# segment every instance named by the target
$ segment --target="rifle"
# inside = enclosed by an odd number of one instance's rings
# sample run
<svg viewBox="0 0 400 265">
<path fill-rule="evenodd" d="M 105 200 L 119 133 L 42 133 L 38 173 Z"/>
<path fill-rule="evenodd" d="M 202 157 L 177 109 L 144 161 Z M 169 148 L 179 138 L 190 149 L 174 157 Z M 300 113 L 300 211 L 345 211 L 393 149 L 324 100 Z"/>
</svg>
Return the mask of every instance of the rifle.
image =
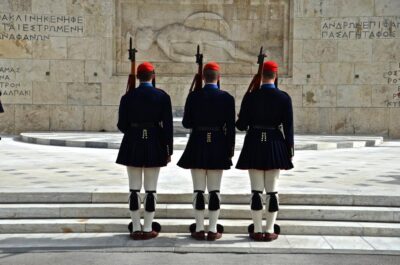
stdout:
<svg viewBox="0 0 400 265">
<path fill-rule="evenodd" d="M 260 52 L 258 56 L 258 60 L 257 62 L 258 66 L 258 70 L 257 74 L 255 74 L 248 88 L 247 92 L 251 93 L 253 91 L 260 88 L 261 84 L 263 69 L 264 60 L 266 56 L 267 55 L 263 53 L 263 47 L 261 47 L 260 50 Z"/>
<path fill-rule="evenodd" d="M 127 93 L 131 90 L 135 89 L 136 85 L 136 57 L 135 55 L 137 51 L 135 48 L 132 48 L 132 37 L 130 38 L 129 51 L 129 59 L 131 62 L 131 71 L 129 75 L 127 84 L 126 93 Z"/>
<path fill-rule="evenodd" d="M 189 92 L 200 89 L 202 88 L 203 80 L 202 81 L 203 77 L 203 54 L 200 53 L 200 47 L 198 44 L 197 48 L 196 61 L 196 62 L 198 65 L 198 73 L 196 73 L 192 82 Z"/>
</svg>

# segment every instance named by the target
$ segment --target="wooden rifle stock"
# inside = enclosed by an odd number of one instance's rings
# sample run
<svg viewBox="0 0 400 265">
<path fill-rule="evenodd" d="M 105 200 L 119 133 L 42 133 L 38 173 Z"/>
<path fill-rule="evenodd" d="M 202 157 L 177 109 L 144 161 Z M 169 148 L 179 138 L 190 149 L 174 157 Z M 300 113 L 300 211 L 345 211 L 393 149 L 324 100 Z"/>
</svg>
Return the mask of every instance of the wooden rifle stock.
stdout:
<svg viewBox="0 0 400 265">
<path fill-rule="evenodd" d="M 129 59 L 131 62 L 131 70 L 128 79 L 127 87 L 126 89 L 126 93 L 130 91 L 131 90 L 135 89 L 136 85 L 136 54 L 137 50 L 136 49 L 132 47 L 132 38 L 130 38 L 129 49 Z"/>
<path fill-rule="evenodd" d="M 198 44 L 197 48 L 196 61 L 196 62 L 198 65 L 198 71 L 195 75 L 191 85 L 190 88 L 189 92 L 200 89 L 202 88 L 203 80 L 203 54 L 200 53 L 200 47 Z"/>
<path fill-rule="evenodd" d="M 255 90 L 260 88 L 261 84 L 262 76 L 263 72 L 263 68 L 264 60 L 266 56 L 263 52 L 263 47 L 261 47 L 260 50 L 260 52 L 258 56 L 258 60 L 257 62 L 258 66 L 258 70 L 257 74 L 255 74 L 248 88 L 247 92 L 250 93 Z"/>
</svg>

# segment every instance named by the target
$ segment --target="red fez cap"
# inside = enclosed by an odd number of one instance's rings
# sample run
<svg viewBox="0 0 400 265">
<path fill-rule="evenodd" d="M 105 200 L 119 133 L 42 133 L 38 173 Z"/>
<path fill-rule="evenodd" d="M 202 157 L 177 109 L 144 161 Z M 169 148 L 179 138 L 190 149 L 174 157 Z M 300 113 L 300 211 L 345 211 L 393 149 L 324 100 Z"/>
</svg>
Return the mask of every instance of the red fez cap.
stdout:
<svg viewBox="0 0 400 265">
<path fill-rule="evenodd" d="M 278 72 L 278 64 L 274 61 L 266 61 L 268 62 L 264 62 L 263 69 L 263 71 Z"/>
<path fill-rule="evenodd" d="M 152 72 L 154 71 L 154 67 L 151 63 L 147 62 L 143 62 L 145 63 L 140 64 L 137 69 L 137 72 Z"/>
<path fill-rule="evenodd" d="M 204 66 L 204 70 L 211 70 L 218 71 L 220 70 L 220 66 L 215 62 L 210 62 L 208 63 Z"/>
</svg>

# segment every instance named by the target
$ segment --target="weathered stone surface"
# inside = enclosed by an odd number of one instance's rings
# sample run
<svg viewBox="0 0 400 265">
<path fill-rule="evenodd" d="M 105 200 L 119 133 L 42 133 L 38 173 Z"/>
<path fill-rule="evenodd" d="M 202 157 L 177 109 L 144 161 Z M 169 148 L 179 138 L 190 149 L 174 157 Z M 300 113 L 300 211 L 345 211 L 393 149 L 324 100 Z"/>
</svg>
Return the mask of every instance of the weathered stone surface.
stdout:
<svg viewBox="0 0 400 265">
<path fill-rule="evenodd" d="M 373 43 L 373 62 L 377 62 L 400 61 L 400 56 L 399 52 L 400 48 L 400 40 L 398 39 L 383 39 L 381 40 L 375 40 Z"/>
<path fill-rule="evenodd" d="M 400 105 L 399 91 L 397 86 L 393 85 L 373 85 L 372 88 L 372 107 L 393 107 L 399 107 Z M 396 106 L 395 105 L 394 103 L 397 103 Z"/>
<path fill-rule="evenodd" d="M 398 16 L 399 14 L 400 6 L 400 2 L 396 0 L 378 0 L 380 1 L 375 1 L 375 15 L 378 16 Z"/>
<path fill-rule="evenodd" d="M 337 88 L 337 106 L 340 107 L 370 107 L 371 105 L 371 86 L 367 85 L 339 85 Z"/>
<path fill-rule="evenodd" d="M 351 84 L 353 80 L 353 71 L 354 67 L 353 64 L 349 63 L 321 63 L 321 83 L 326 84 Z"/>
<path fill-rule="evenodd" d="M 42 41 L 37 41 L 32 43 L 32 57 L 35 59 L 66 59 L 67 57 L 67 38 L 65 37 L 53 37 L 48 40 Z"/>
<path fill-rule="evenodd" d="M 83 129 L 86 131 L 100 131 L 103 129 L 102 122 L 102 107 L 100 106 L 89 106 L 84 108 L 84 114 Z"/>
<path fill-rule="evenodd" d="M 337 44 L 335 41 L 325 40 L 304 40 L 303 53 L 303 61 L 306 62 L 333 62 L 337 60 L 338 53 L 337 48 Z"/>
<path fill-rule="evenodd" d="M 60 15 L 62 14 L 66 14 L 67 10 L 67 5 L 68 1 L 64 0 L 31 0 L 32 4 L 32 12 L 38 14 L 56 14 Z"/>
<path fill-rule="evenodd" d="M 79 106 L 66 106 L 60 105 L 58 106 L 50 106 L 50 130 L 60 131 L 77 130 L 83 130 L 83 107 Z"/>
<path fill-rule="evenodd" d="M 163 90 L 169 94 L 171 98 L 172 104 L 174 106 L 184 106 L 186 101 L 186 98 L 189 92 L 190 84 L 173 84 L 171 85 L 167 84 L 162 85 L 163 89 Z"/>
<path fill-rule="evenodd" d="M 113 14 L 113 0 L 68 0 L 67 10 L 68 14 L 73 15 L 106 15 Z"/>
<path fill-rule="evenodd" d="M 85 62 L 85 81 L 89 83 L 102 83 L 109 82 L 112 77 L 113 73 L 112 72 L 114 63 L 111 61 L 105 61 L 107 60 L 100 61 L 96 61 L 88 60 L 86 61 Z"/>
<path fill-rule="evenodd" d="M 116 126 L 118 119 L 118 106 L 89 106 L 84 108 L 84 130 L 89 131 L 109 131 L 113 132 L 118 130 Z"/>
<path fill-rule="evenodd" d="M 381 108 L 336 108 L 333 112 L 333 132 L 341 134 L 365 134 L 388 135 L 389 109 Z"/>
<path fill-rule="evenodd" d="M 293 40 L 293 58 L 292 58 L 294 63 L 299 63 L 303 62 L 303 48 L 304 44 L 302 43 L 305 41 L 301 40 Z"/>
<path fill-rule="evenodd" d="M 317 18 L 298 18 L 294 20 L 294 39 L 301 39 L 305 40 L 314 39 L 319 39 L 321 34 L 321 30 L 320 26 L 321 22 L 321 19 Z"/>
<path fill-rule="evenodd" d="M 104 130 L 113 132 L 118 130 L 116 126 L 116 125 L 118 121 L 118 106 L 104 106 L 102 110 L 102 118 L 103 126 Z"/>
<path fill-rule="evenodd" d="M 373 41 L 369 40 L 346 40 L 344 41 L 338 41 L 338 58 L 339 62 L 371 62 L 372 60 L 372 45 Z"/>
<path fill-rule="evenodd" d="M 343 17 L 350 16 L 370 16 L 374 15 L 374 3 L 378 1 L 370 0 L 354 0 L 350 1 L 344 0 L 336 0 L 336 4 L 338 7 L 338 15 Z"/>
<path fill-rule="evenodd" d="M 49 131 L 49 107 L 45 105 L 15 105 L 15 132 L 30 131 Z"/>
<path fill-rule="evenodd" d="M 69 38 L 68 41 L 68 58 L 73 59 L 80 59 L 95 60 L 99 58 L 101 58 L 102 50 L 102 45 L 101 47 L 102 42 L 100 38 Z"/>
<path fill-rule="evenodd" d="M 304 107 L 335 107 L 336 105 L 336 86 L 328 85 L 323 86 L 319 85 L 304 85 L 303 87 L 303 91 L 302 95 L 303 97 L 303 101 L 302 103 Z"/>
<path fill-rule="evenodd" d="M 320 64 L 318 63 L 293 63 L 293 83 L 296 84 L 319 84 L 320 82 Z"/>
<path fill-rule="evenodd" d="M 294 2 L 294 11 L 295 17 L 336 17 L 338 12 L 338 5 L 337 5 L 335 0 L 297 0 L 295 1 Z"/>
<path fill-rule="evenodd" d="M 67 84 L 68 94 L 68 104 L 71 105 L 100 105 L 101 101 L 101 85 L 96 83 L 69 83 Z"/>
<path fill-rule="evenodd" d="M 9 40 L 5 39 L 7 40 L 0 40 L 0 59 L 3 58 L 11 59 L 28 58 L 32 58 L 32 43 L 30 42 L 19 40 Z"/>
<path fill-rule="evenodd" d="M 294 108 L 294 119 L 295 131 L 299 133 L 311 133 L 317 131 L 324 134 L 330 134 L 332 130 L 332 108 Z"/>
<path fill-rule="evenodd" d="M 125 94 L 126 88 L 126 83 L 115 83 L 111 84 L 103 84 L 102 87 L 101 101 L 101 105 L 119 105 L 121 97 Z"/>
<path fill-rule="evenodd" d="M 50 77 L 51 81 L 56 82 L 83 82 L 84 80 L 84 63 L 83 61 L 75 60 L 60 60 L 58 61 L 51 61 L 50 66 Z"/>
<path fill-rule="evenodd" d="M 354 83 L 357 84 L 365 84 L 369 85 L 380 84 L 387 84 L 387 80 L 388 79 L 384 78 L 384 73 L 388 71 L 390 66 L 386 63 L 382 62 L 380 63 L 365 63 L 355 64 L 354 69 L 354 75 L 358 75 L 359 77 L 354 79 Z"/>
<path fill-rule="evenodd" d="M 33 82 L 33 104 L 67 104 L 67 87 L 66 83 L 46 82 Z"/>
<path fill-rule="evenodd" d="M 86 31 L 86 36 L 95 37 L 107 37 L 111 38 L 113 29 L 112 17 L 108 16 L 86 16 L 86 25 L 85 23 Z"/>
<path fill-rule="evenodd" d="M 4 113 L 1 113 L 0 116 L 0 133 L 5 133 L 9 134 L 14 133 L 15 119 L 15 106 L 13 105 L 9 105 L 3 104 Z"/>
<path fill-rule="evenodd" d="M 8 1 L 12 12 L 30 12 L 32 9 L 32 0 L 11 0 L 13 1 Z"/>
</svg>

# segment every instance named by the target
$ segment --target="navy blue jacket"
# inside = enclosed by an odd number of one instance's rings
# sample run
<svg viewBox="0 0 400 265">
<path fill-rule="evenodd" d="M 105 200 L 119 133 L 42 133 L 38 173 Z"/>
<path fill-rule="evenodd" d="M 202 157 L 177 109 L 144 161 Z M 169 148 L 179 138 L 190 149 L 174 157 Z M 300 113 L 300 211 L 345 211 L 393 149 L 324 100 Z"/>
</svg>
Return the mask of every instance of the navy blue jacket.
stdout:
<svg viewBox="0 0 400 265">
<path fill-rule="evenodd" d="M 290 96 L 286 93 L 276 88 L 274 84 L 264 84 L 261 88 L 250 93 L 246 93 L 243 99 L 238 119 L 235 126 L 242 131 L 247 131 L 242 151 L 238 161 L 237 168 L 242 169 L 289 169 L 293 167 L 290 158 L 294 155 L 293 114 L 292 104 Z M 283 132 L 278 128 L 283 127 Z"/>
<path fill-rule="evenodd" d="M 231 159 L 234 153 L 235 139 L 235 107 L 234 98 L 227 92 L 220 90 L 215 84 L 206 84 L 203 89 L 197 90 L 190 93 L 187 98 L 185 106 L 184 115 L 182 123 L 184 127 L 192 129 L 188 143 L 182 156 L 177 165 L 184 168 L 219 169 L 229 169 L 232 164 Z"/>
<path fill-rule="evenodd" d="M 124 135 L 120 148 L 117 160 L 117 163 L 128 166 L 145 167 L 159 167 L 167 165 L 167 157 L 173 154 L 173 125 L 171 101 L 169 95 L 165 92 L 152 86 L 151 83 L 141 83 L 137 88 L 122 96 L 119 109 L 119 117 L 117 126 Z"/>
<path fill-rule="evenodd" d="M 0 113 L 3 113 L 4 111 L 1 101 L 1 98 L 0 100 Z M 0 97 L 2 94 L 0 90 L 0 92 Z"/>
</svg>

